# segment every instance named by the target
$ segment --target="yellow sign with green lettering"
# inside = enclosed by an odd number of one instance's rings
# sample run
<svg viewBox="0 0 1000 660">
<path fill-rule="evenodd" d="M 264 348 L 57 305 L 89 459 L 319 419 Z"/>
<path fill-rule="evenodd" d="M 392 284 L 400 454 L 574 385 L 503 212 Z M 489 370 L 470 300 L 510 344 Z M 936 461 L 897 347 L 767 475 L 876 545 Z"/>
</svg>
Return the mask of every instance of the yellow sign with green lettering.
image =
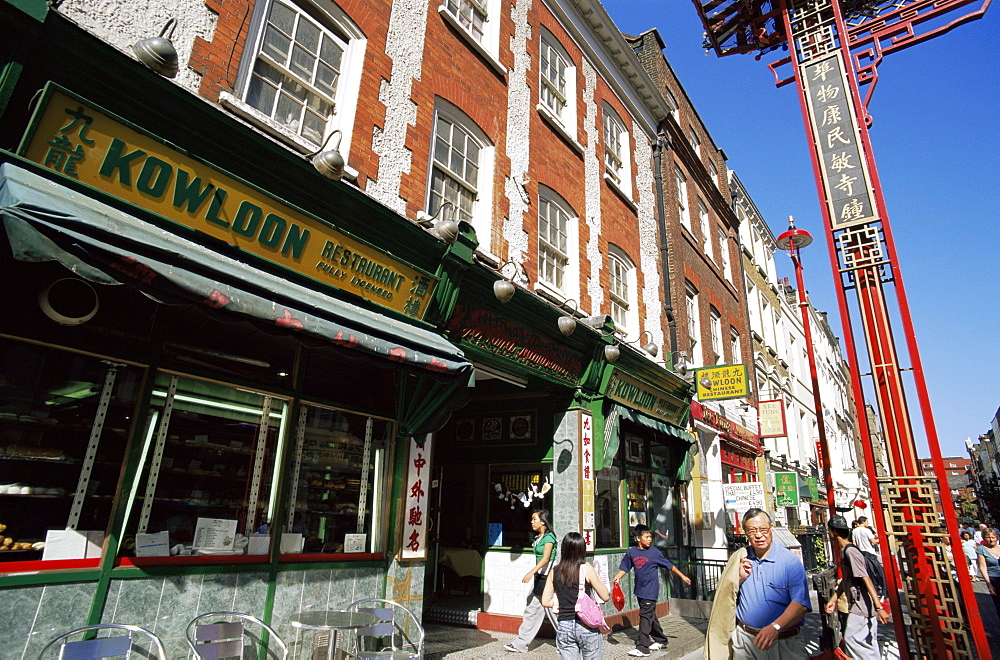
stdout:
<svg viewBox="0 0 1000 660">
<path fill-rule="evenodd" d="M 699 401 L 728 399 L 748 396 L 749 392 L 748 372 L 745 364 L 737 364 L 735 365 L 722 365 L 704 368 L 696 370 L 697 396 Z"/>
<path fill-rule="evenodd" d="M 435 278 L 387 256 L 375 248 L 273 198 L 252 185 L 225 174 L 209 164 L 186 155 L 129 126 L 96 107 L 52 86 L 38 111 L 33 129 L 20 148 L 21 155 L 50 169 L 157 214 L 169 220 L 225 242 L 251 254 L 308 277 L 327 286 L 346 291 L 410 317 L 422 318 L 436 282 Z"/>
</svg>

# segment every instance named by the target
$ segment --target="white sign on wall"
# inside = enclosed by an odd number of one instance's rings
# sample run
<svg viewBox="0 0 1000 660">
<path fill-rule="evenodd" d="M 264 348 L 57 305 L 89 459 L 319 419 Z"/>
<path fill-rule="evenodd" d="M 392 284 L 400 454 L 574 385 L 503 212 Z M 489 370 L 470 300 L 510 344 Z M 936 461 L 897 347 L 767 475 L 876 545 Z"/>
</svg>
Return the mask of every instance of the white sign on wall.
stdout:
<svg viewBox="0 0 1000 660">
<path fill-rule="evenodd" d="M 419 447 L 415 439 L 411 437 L 409 446 L 406 488 L 404 494 L 405 508 L 403 514 L 403 533 L 400 560 L 422 560 L 426 558 L 427 519 L 428 515 L 427 506 L 430 487 L 430 459 L 432 436 L 428 433 L 423 447 Z"/>
<path fill-rule="evenodd" d="M 743 512 L 751 508 L 765 509 L 764 490 L 764 484 L 760 482 L 749 482 L 747 483 L 730 483 L 722 484 L 726 510 L 730 511 Z"/>
<path fill-rule="evenodd" d="M 594 446 L 593 437 L 593 417 L 588 413 L 582 411 L 580 419 L 580 489 L 582 521 L 581 519 L 581 531 L 585 541 L 587 552 L 595 549 L 595 477 L 593 469 L 594 462 L 593 457 Z"/>
</svg>

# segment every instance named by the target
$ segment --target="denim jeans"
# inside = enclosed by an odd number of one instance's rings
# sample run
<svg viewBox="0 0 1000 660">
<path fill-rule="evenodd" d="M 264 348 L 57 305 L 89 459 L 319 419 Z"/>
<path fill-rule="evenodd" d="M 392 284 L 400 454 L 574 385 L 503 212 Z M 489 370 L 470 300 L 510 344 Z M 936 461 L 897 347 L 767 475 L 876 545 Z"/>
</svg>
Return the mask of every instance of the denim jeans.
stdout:
<svg viewBox="0 0 1000 660">
<path fill-rule="evenodd" d="M 592 630 L 584 626 L 577 620 L 571 621 L 559 621 L 556 638 L 561 660 L 578 660 L 582 654 L 583 660 L 603 660 L 603 637 L 599 631 Z"/>
</svg>

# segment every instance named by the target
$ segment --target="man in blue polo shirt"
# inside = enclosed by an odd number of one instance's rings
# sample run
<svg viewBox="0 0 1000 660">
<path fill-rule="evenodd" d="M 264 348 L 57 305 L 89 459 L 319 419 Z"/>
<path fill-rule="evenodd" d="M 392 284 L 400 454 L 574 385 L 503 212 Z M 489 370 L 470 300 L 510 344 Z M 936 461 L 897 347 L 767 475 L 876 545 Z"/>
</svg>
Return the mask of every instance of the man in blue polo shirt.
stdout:
<svg viewBox="0 0 1000 660">
<path fill-rule="evenodd" d="M 743 528 L 749 543 L 746 558 L 741 562 L 738 573 L 739 585 L 736 607 L 736 625 L 732 637 L 733 659 L 783 659 L 804 657 L 802 640 L 798 635 L 798 627 L 806 612 L 811 610 L 806 573 L 800 560 L 783 546 L 773 544 L 771 518 L 765 511 L 755 508 L 747 511 L 743 517 Z"/>
</svg>

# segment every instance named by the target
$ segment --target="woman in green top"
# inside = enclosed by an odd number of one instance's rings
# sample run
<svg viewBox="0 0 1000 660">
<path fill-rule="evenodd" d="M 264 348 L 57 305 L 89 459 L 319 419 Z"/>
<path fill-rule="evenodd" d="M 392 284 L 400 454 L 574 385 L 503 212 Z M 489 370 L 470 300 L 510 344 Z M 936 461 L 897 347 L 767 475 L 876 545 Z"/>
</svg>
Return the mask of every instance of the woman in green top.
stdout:
<svg viewBox="0 0 1000 660">
<path fill-rule="evenodd" d="M 548 617 L 553 629 L 558 628 L 551 608 L 542 608 L 540 600 L 549 566 L 554 558 L 557 538 L 552 529 L 548 511 L 542 510 L 532 513 L 531 526 L 536 535 L 532 545 L 536 562 L 535 566 L 523 577 L 522 582 L 527 583 L 534 581 L 533 589 L 528 596 L 522 622 L 519 628 L 518 635 L 511 643 L 504 646 L 505 650 L 514 653 L 527 653 L 528 645 L 539 631 L 544 617 Z"/>
</svg>

